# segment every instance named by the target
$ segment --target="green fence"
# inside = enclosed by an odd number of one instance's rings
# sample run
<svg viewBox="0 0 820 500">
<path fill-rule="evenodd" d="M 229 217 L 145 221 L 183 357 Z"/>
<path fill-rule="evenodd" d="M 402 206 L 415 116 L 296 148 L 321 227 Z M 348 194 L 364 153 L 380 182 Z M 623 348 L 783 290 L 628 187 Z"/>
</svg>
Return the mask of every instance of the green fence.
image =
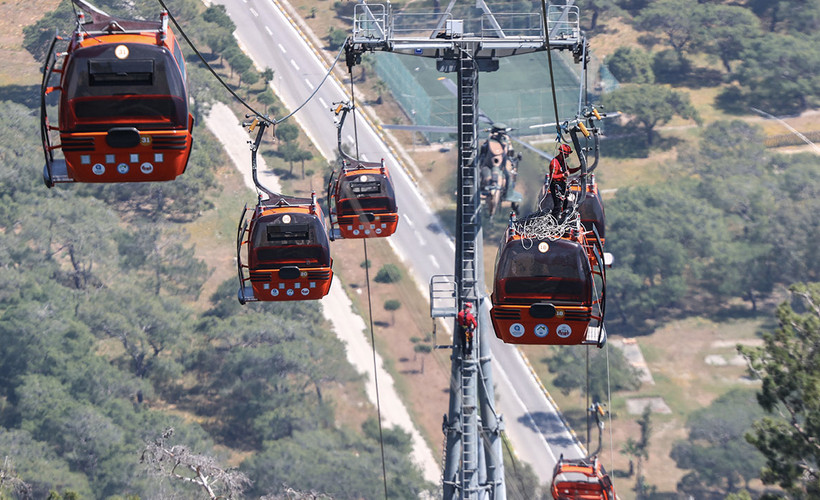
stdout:
<svg viewBox="0 0 820 500">
<path fill-rule="evenodd" d="M 495 72 L 481 72 L 479 78 L 479 106 L 491 119 L 515 128 L 517 135 L 549 133 L 550 129 L 542 128 L 530 129 L 531 125 L 553 122 L 555 114 L 550 86 L 550 75 L 546 53 L 536 53 L 504 58 L 500 62 L 500 69 Z M 454 81 L 454 74 L 439 73 L 435 67 L 435 61 L 430 59 L 379 52 L 376 56 L 376 73 L 384 80 L 407 115 L 418 125 L 456 126 L 456 97 L 441 80 L 446 79 Z M 580 79 L 570 64 L 560 57 L 553 57 L 554 78 L 560 120 L 572 119 L 577 113 L 580 95 Z M 439 134 L 428 134 L 428 138 L 435 140 L 444 137 Z"/>
</svg>

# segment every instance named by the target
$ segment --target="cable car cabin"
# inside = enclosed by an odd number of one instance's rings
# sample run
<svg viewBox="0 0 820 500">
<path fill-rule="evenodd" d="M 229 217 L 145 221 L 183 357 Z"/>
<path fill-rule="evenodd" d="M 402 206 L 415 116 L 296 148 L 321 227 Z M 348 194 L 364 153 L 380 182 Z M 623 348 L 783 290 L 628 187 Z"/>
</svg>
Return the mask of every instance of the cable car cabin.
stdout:
<svg viewBox="0 0 820 500">
<path fill-rule="evenodd" d="M 561 456 L 554 470 L 551 489 L 553 500 L 616 500 L 616 496 L 611 479 L 601 465 L 596 457 L 590 463 L 585 459 L 566 460 Z"/>
<path fill-rule="evenodd" d="M 111 18 L 104 22 L 79 24 L 68 45 L 66 52 L 58 55 L 55 51 L 57 39 L 52 45 L 43 71 L 41 125 L 46 159 L 43 179 L 50 188 L 54 183 L 73 182 L 99 183 L 157 181 L 172 180 L 184 172 L 191 152 L 193 119 L 188 109 L 185 61 L 178 42 L 167 25 L 168 14 L 163 11 L 160 22 L 123 20 Z M 50 124 L 47 111 L 47 96 L 59 91 L 58 128 Z M 54 75 L 60 75 L 59 86 L 48 87 Z M 55 131 L 59 131 L 59 144 L 53 142 Z M 54 152 L 61 150 L 63 158 L 55 158 Z"/>
<path fill-rule="evenodd" d="M 583 202 L 579 205 L 578 210 L 580 214 L 581 224 L 588 233 L 587 238 L 592 241 L 599 239 L 602 247 L 605 242 L 605 214 L 603 204 L 599 192 L 597 184 L 594 178 L 594 174 L 589 174 L 589 181 L 586 188 L 587 192 Z M 571 185 L 569 190 L 577 192 L 580 190 L 580 185 Z"/>
<path fill-rule="evenodd" d="M 598 251 L 585 239 L 585 233 L 576 221 L 578 228 L 559 238 L 523 237 L 519 226 L 511 224 L 497 258 L 492 299 L 491 319 L 497 337 L 507 343 L 522 344 L 565 345 L 590 344 L 602 346 L 605 335 L 602 328 L 603 320 L 605 277 L 602 259 L 597 259 Z"/>
<path fill-rule="evenodd" d="M 331 238 L 370 238 L 390 236 L 396 231 L 399 219 L 392 180 L 383 162 L 366 162 L 345 159 L 341 170 L 338 175 L 334 172 L 328 184 L 328 198 L 331 226 Z"/>
<path fill-rule="evenodd" d="M 255 301 L 284 301 L 320 299 L 329 292 L 333 275 L 332 262 L 323 214 L 314 197 L 313 201 L 302 199 L 284 199 L 273 205 L 268 199 L 252 209 L 246 206 L 239 227 L 237 242 L 237 257 L 240 285 L 238 296 L 240 303 Z M 301 204 L 287 204 L 296 200 L 309 202 Z M 250 212 L 252 218 L 245 220 Z"/>
</svg>

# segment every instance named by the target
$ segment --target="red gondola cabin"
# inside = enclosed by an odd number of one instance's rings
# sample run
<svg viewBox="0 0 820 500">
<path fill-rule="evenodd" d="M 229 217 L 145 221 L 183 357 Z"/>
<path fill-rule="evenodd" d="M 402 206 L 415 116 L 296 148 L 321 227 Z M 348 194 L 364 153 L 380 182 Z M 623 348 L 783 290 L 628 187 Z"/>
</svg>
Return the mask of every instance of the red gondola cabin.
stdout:
<svg viewBox="0 0 820 500">
<path fill-rule="evenodd" d="M 159 22 L 126 20 L 96 16 L 94 22 L 82 24 L 81 17 L 64 53 L 55 52 L 57 38 L 52 44 L 45 66 L 42 86 L 41 125 L 46 161 L 44 180 L 49 187 L 56 183 L 71 182 L 104 183 L 172 180 L 184 172 L 191 152 L 193 119 L 188 109 L 185 61 L 178 42 L 168 26 L 168 13 L 162 12 Z M 59 92 L 58 127 L 53 127 L 48 118 L 48 96 L 54 92 Z M 58 87 L 48 86 L 54 75 L 60 75 Z M 62 151 L 63 158 L 54 158 L 57 150 Z"/>
<path fill-rule="evenodd" d="M 332 238 L 370 238 L 390 236 L 396 231 L 399 219 L 393 185 L 388 171 L 383 162 L 365 162 L 345 158 L 341 171 L 332 175 L 328 185 L 328 199 Z"/>
<path fill-rule="evenodd" d="M 605 281 L 603 263 L 596 256 L 598 251 L 587 242 L 584 231 L 579 227 L 563 237 L 554 239 L 521 236 L 516 224 L 512 223 L 497 256 L 491 314 L 492 323 L 497 337 L 507 343 L 556 345 L 579 344 L 602 344 L 603 305 Z"/>
<path fill-rule="evenodd" d="M 329 292 L 333 276 L 328 237 L 322 211 L 314 199 L 281 198 L 276 204 L 266 200 L 253 209 L 246 207 L 240 222 L 237 241 L 237 257 L 240 285 L 238 296 L 240 303 L 255 301 L 284 301 L 320 299 Z M 252 218 L 245 220 L 250 212 Z"/>
<path fill-rule="evenodd" d="M 561 456 L 554 470 L 551 489 L 553 500 L 613 500 L 617 499 L 611 479 L 601 465 L 596 457 L 590 462 L 585 459 L 566 460 Z"/>
</svg>

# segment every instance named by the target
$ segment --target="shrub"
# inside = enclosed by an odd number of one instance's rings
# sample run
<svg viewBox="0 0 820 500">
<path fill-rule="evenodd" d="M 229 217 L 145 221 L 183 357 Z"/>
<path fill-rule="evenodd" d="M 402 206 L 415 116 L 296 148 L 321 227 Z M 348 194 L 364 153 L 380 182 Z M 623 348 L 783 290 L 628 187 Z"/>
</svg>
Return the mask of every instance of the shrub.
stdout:
<svg viewBox="0 0 820 500">
<path fill-rule="evenodd" d="M 400 269 L 396 265 L 392 264 L 386 264 L 381 267 L 374 279 L 377 283 L 393 283 L 398 282 L 402 278 L 402 274 Z"/>
</svg>

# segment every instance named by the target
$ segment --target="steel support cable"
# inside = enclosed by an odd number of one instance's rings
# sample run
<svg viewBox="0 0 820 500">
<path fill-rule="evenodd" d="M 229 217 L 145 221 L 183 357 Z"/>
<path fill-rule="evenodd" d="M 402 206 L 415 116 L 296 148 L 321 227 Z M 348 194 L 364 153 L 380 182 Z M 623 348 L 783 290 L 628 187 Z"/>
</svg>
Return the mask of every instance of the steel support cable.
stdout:
<svg viewBox="0 0 820 500">
<path fill-rule="evenodd" d="M 355 97 L 352 67 L 354 66 L 349 66 L 350 89 L 351 99 L 351 111 L 353 114 L 354 136 L 354 143 L 356 150 L 356 159 L 360 161 L 359 152 L 358 140 L 357 123 L 356 114 Z"/>
<path fill-rule="evenodd" d="M 591 406 L 590 401 L 590 347 L 588 344 L 586 347 L 586 389 L 585 393 L 586 399 L 586 416 L 587 432 L 586 434 L 587 440 L 586 446 L 588 454 L 590 452 L 591 438 L 591 419 L 590 410 Z"/>
<path fill-rule="evenodd" d="M 271 119 L 266 115 L 259 112 L 238 95 L 216 72 L 206 60 L 173 16 L 163 0 L 157 0 L 162 7 L 168 14 L 169 18 L 187 43 L 210 72 L 230 94 L 254 115 L 274 125 L 282 122 L 289 118 L 297 112 L 309 102 L 313 98 L 324 83 L 337 63 L 342 53 L 343 47 L 337 55 L 333 63 L 328 70 L 325 75 L 308 98 L 293 111 L 279 120 Z"/>
<path fill-rule="evenodd" d="M 547 51 L 550 79 L 550 83 L 553 101 L 556 127 L 556 133 L 560 139 L 561 133 L 561 127 L 559 117 L 553 70 L 553 66 L 551 52 L 549 28 L 548 19 L 547 4 L 546 0 L 542 0 L 541 4 L 542 8 L 542 13 L 544 25 L 544 31 Z"/>
<path fill-rule="evenodd" d="M 612 412 L 608 411 L 609 428 L 610 448 L 610 470 L 614 475 L 614 444 L 612 420 Z M 607 403 L 609 410 L 612 407 L 611 402 L 612 399 L 611 394 L 610 366 L 609 361 L 609 343 L 607 343 L 605 353 L 606 353 L 607 371 L 607 396 L 608 400 Z"/>
</svg>

